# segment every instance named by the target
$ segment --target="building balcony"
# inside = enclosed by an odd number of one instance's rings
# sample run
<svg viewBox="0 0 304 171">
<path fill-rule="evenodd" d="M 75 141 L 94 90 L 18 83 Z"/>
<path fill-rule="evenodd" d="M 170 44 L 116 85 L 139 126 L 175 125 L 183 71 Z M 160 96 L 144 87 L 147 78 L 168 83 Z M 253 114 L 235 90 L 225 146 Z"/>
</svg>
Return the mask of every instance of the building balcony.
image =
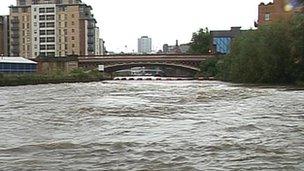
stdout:
<svg viewBox="0 0 304 171">
<path fill-rule="evenodd" d="M 95 48 L 94 50 L 94 45 L 89 45 L 87 50 L 90 52 L 94 52 Z"/>
<path fill-rule="evenodd" d="M 89 38 L 88 40 L 88 44 L 94 44 L 95 42 L 96 41 L 92 38 Z"/>
<path fill-rule="evenodd" d="M 92 30 L 89 30 L 88 32 L 88 36 L 94 36 L 95 34 L 96 33 Z"/>
<path fill-rule="evenodd" d="M 95 27 L 95 25 L 93 24 L 88 24 L 88 29 L 94 29 Z"/>
<path fill-rule="evenodd" d="M 15 41 L 13 41 L 12 44 L 14 46 L 19 46 L 19 42 Z"/>
<path fill-rule="evenodd" d="M 13 48 L 12 47 L 11 52 L 15 54 L 19 54 L 20 50 L 19 52 L 19 48 Z"/>
<path fill-rule="evenodd" d="M 13 19 L 12 18 L 11 23 L 19 23 L 19 19 Z"/>
<path fill-rule="evenodd" d="M 14 31 L 19 31 L 19 27 L 11 27 L 11 30 Z"/>
<path fill-rule="evenodd" d="M 18 38 L 19 38 L 19 34 L 11 34 L 11 38 L 15 39 Z"/>
</svg>

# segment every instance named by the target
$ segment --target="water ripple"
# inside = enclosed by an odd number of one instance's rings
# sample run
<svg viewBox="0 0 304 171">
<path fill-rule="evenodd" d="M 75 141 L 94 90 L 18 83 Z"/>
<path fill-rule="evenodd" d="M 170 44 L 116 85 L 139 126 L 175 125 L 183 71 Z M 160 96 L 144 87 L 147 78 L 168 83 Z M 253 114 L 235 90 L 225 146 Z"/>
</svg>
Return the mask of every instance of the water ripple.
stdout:
<svg viewBox="0 0 304 171">
<path fill-rule="evenodd" d="M 206 170 L 300 170 L 304 168 L 304 91 L 299 89 L 295 90 L 287 87 L 251 87 L 214 81 L 135 81 L 125 82 L 110 81 L 105 82 L 9 87 L 0 87 L 0 170 L 129 170 L 183 170 L 187 171 Z"/>
</svg>

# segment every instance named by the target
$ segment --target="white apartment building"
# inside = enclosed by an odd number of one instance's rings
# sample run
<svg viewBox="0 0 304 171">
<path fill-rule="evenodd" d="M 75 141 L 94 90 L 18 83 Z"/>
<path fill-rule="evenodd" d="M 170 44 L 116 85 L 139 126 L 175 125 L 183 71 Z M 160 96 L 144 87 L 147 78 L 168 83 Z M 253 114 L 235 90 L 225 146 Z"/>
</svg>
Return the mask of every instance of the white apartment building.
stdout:
<svg viewBox="0 0 304 171">
<path fill-rule="evenodd" d="M 142 37 L 138 39 L 138 53 L 144 54 L 151 53 L 152 51 L 152 39 L 147 36 L 142 36 Z"/>
</svg>

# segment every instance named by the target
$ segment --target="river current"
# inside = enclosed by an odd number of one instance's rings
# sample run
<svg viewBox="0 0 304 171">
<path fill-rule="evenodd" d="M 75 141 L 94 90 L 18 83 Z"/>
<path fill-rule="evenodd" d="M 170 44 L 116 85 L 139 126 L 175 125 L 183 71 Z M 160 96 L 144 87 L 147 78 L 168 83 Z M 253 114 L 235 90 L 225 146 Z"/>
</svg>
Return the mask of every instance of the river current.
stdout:
<svg viewBox="0 0 304 171">
<path fill-rule="evenodd" d="M 285 87 L 251 87 L 214 81 L 109 81 L 105 82 L 9 87 L 0 87 L 0 171 L 17 170 L 97 170 L 182 170 L 186 171 L 207 170 L 304 170 L 304 90 L 291 90 Z"/>
</svg>

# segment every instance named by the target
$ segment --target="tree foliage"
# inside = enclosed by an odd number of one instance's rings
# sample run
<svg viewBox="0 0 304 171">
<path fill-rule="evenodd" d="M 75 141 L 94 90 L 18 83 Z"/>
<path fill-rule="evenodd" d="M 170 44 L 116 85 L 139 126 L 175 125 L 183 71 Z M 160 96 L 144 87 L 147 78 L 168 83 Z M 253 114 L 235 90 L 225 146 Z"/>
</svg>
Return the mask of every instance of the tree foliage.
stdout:
<svg viewBox="0 0 304 171">
<path fill-rule="evenodd" d="M 222 79 L 236 82 L 253 83 L 287 83 L 304 82 L 304 34 L 303 30 L 304 26 L 304 15 L 294 16 L 293 20 L 287 21 L 281 21 L 268 25 L 262 26 L 257 30 L 250 30 L 240 36 L 234 40 L 231 51 L 228 57 L 226 57 L 221 65 L 219 71 Z"/>
<path fill-rule="evenodd" d="M 211 48 L 211 36 L 209 31 L 208 28 L 202 29 L 202 28 L 197 32 L 193 33 L 192 38 L 190 44 L 190 48 L 189 53 L 198 54 L 204 54 L 208 53 Z"/>
</svg>

